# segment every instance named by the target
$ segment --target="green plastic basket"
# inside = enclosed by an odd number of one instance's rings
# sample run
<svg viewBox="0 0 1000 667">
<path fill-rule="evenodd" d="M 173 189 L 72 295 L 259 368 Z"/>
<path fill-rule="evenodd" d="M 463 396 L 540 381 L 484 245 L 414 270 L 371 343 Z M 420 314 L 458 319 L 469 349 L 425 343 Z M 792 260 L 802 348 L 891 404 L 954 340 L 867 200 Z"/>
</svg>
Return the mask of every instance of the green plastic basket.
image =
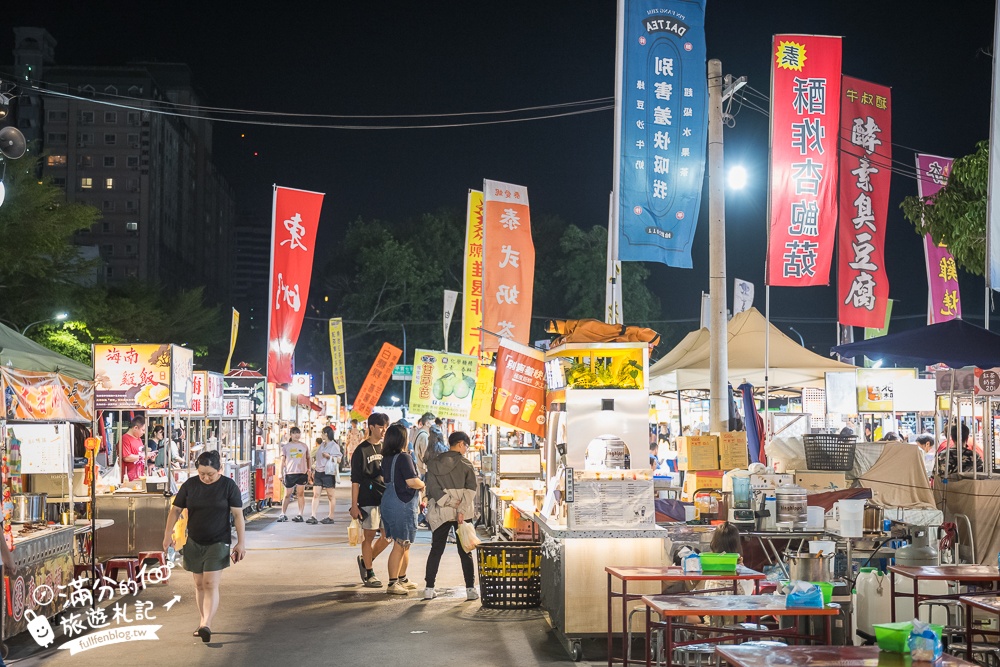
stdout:
<svg viewBox="0 0 1000 667">
<path fill-rule="evenodd" d="M 911 622 L 890 623 L 874 624 L 876 639 L 879 648 L 886 651 L 898 653 L 910 653 L 908 642 L 913 626 Z M 943 625 L 930 624 L 934 632 L 940 639 L 943 630 Z"/>
<path fill-rule="evenodd" d="M 717 553 L 703 553 L 699 555 L 703 572 L 711 572 L 736 573 L 739 554 Z"/>
</svg>

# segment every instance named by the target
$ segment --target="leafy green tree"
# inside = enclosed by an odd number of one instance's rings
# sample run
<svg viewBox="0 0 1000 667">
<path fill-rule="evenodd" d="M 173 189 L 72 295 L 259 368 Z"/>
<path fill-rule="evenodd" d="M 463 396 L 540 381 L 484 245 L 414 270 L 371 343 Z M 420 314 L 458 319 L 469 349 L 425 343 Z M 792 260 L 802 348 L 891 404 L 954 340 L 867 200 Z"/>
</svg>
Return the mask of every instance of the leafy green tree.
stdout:
<svg viewBox="0 0 1000 667">
<path fill-rule="evenodd" d="M 989 146 L 986 140 L 977 144 L 975 153 L 954 160 L 947 184 L 935 195 L 928 197 L 907 196 L 901 205 L 904 215 L 914 226 L 920 236 L 930 233 L 934 242 L 946 245 L 960 267 L 975 275 L 983 275 L 985 267 L 985 250 L 989 155 Z"/>
</svg>

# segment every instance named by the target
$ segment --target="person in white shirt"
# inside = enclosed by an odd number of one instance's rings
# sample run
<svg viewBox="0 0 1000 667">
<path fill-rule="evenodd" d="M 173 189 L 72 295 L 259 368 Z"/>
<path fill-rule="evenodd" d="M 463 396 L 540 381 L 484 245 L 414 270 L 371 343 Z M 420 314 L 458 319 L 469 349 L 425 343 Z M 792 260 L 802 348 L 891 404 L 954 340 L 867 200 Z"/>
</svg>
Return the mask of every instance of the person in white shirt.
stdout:
<svg viewBox="0 0 1000 667">
<path fill-rule="evenodd" d="M 310 476 L 313 487 L 313 496 L 311 510 L 311 516 L 305 523 L 312 524 L 335 524 L 334 517 L 336 504 L 335 497 L 335 490 L 338 474 L 339 462 L 342 456 L 342 452 L 338 443 L 335 438 L 335 433 L 332 427 L 328 426 L 323 429 L 324 442 L 317 448 Z M 329 508 L 328 517 L 318 521 L 316 517 L 319 507 L 321 495 L 320 489 L 324 489 L 329 501 Z"/>
<path fill-rule="evenodd" d="M 291 500 L 290 493 L 294 490 L 296 494 L 296 500 L 299 514 L 291 520 L 302 523 L 305 506 L 304 490 L 309 480 L 311 465 L 311 458 L 308 445 L 300 440 L 301 430 L 293 425 L 289 431 L 289 441 L 281 445 L 283 483 L 286 491 L 282 504 L 281 513 L 278 518 L 278 522 L 289 521 L 286 512 Z"/>
</svg>

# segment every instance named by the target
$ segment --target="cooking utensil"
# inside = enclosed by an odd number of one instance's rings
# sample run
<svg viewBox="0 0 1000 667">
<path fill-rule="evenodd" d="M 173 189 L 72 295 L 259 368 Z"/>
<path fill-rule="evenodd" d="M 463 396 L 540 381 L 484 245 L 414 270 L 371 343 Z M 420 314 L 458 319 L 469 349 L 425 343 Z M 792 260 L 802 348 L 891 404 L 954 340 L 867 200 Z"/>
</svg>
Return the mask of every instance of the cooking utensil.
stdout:
<svg viewBox="0 0 1000 667">
<path fill-rule="evenodd" d="M 794 580 L 825 582 L 830 580 L 830 562 L 835 554 L 803 554 L 792 552 L 786 552 L 785 556 L 789 578 Z"/>
<path fill-rule="evenodd" d="M 12 496 L 13 508 L 10 520 L 14 523 L 34 523 L 43 521 L 47 498 L 47 494 L 43 493 L 38 494 L 34 493 L 27 494 L 19 494 Z"/>
</svg>

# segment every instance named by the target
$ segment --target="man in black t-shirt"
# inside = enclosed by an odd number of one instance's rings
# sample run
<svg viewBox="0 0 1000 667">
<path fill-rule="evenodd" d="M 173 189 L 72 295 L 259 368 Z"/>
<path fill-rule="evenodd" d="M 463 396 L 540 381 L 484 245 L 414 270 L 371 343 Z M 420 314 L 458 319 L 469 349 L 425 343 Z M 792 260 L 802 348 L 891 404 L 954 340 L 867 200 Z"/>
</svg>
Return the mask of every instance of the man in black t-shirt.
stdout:
<svg viewBox="0 0 1000 667">
<path fill-rule="evenodd" d="M 389 542 L 382 534 L 375 540 L 381 522 L 379 510 L 383 488 L 381 472 L 382 450 L 382 439 L 389 424 L 388 414 L 374 412 L 368 419 L 369 433 L 368 438 L 360 443 L 355 449 L 351 458 L 351 486 L 352 500 L 350 510 L 351 517 L 362 522 L 363 535 L 361 546 L 361 554 L 357 559 L 362 582 L 366 587 L 381 588 L 383 583 L 375 576 L 373 568 L 374 559 L 388 546 Z"/>
</svg>

